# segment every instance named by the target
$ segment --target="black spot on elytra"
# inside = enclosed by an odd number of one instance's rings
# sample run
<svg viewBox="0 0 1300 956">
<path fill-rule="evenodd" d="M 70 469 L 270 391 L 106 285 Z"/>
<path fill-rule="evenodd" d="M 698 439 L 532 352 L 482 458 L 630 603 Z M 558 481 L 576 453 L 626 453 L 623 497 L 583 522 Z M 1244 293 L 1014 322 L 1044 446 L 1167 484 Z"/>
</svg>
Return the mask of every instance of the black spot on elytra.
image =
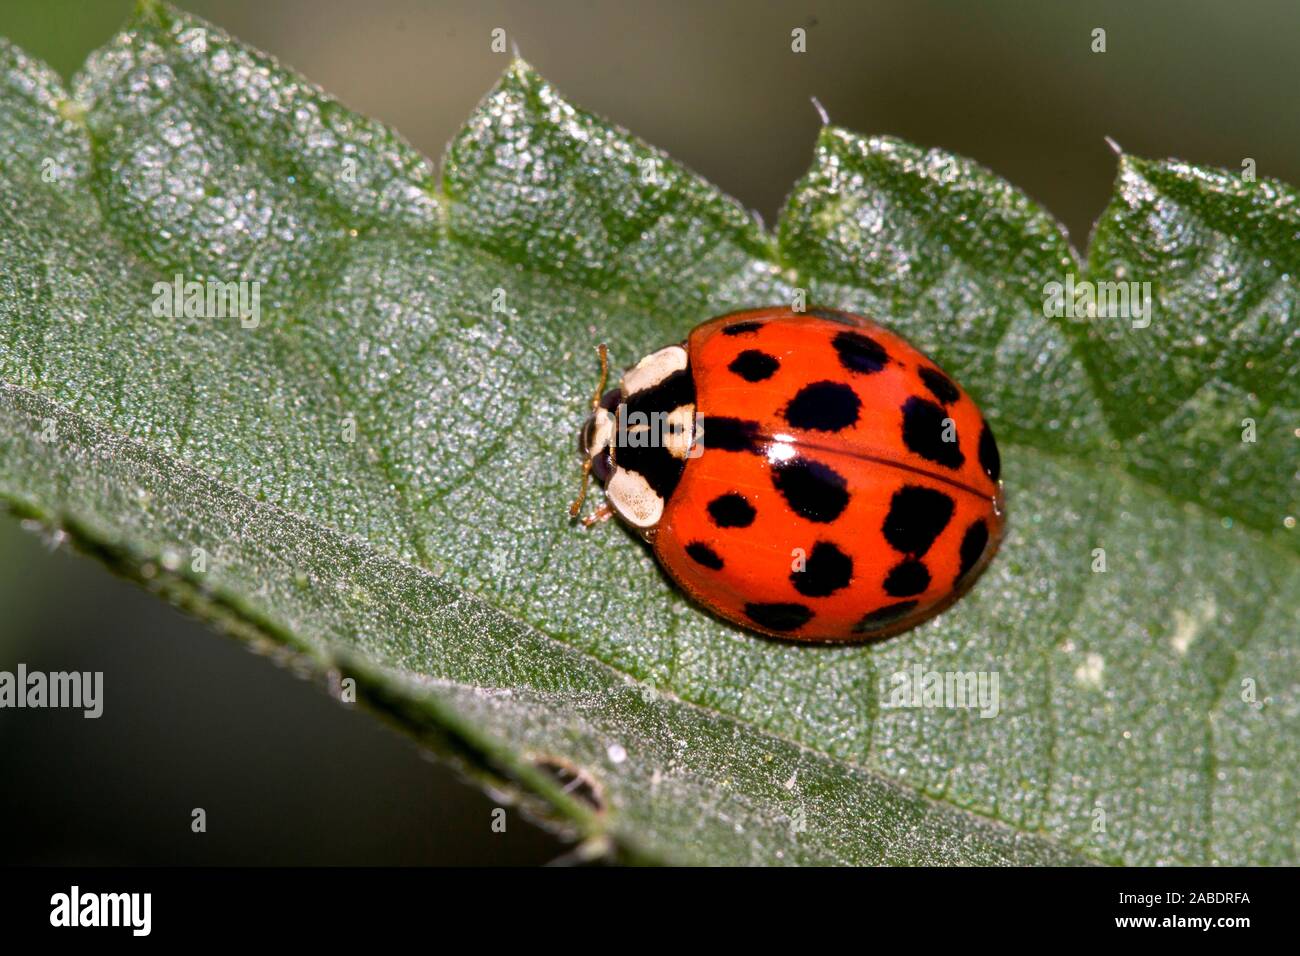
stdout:
<svg viewBox="0 0 1300 956">
<path fill-rule="evenodd" d="M 997 445 L 992 432 L 987 423 L 983 422 L 978 447 L 978 456 L 982 469 L 991 480 L 998 481 L 1000 474 L 1000 456 Z"/>
<path fill-rule="evenodd" d="M 960 565 L 956 581 L 960 582 L 973 568 L 983 554 L 989 540 L 989 534 L 987 526 L 983 519 L 979 519 L 970 525 L 964 535 L 959 549 Z"/>
<path fill-rule="evenodd" d="M 732 528 L 748 527 L 754 520 L 756 512 L 752 505 L 739 493 L 729 492 L 714 498 L 706 508 L 717 527 Z"/>
<path fill-rule="evenodd" d="M 905 401 L 902 407 L 903 422 L 902 437 L 907 448 L 924 458 L 952 469 L 960 468 L 965 459 L 960 447 L 955 426 L 942 407 L 924 398 L 912 396 Z M 945 432 L 951 436 L 951 441 L 945 441 Z"/>
<path fill-rule="evenodd" d="M 889 510 L 883 525 L 883 534 L 892 547 L 901 552 L 919 557 L 925 554 L 950 521 L 954 510 L 954 500 L 946 494 L 931 488 L 914 485 L 905 485 L 893 494 Z"/>
<path fill-rule="evenodd" d="M 954 383 L 943 374 L 936 369 L 923 366 L 917 371 L 926 387 L 942 405 L 949 405 L 959 400 L 960 392 Z"/>
<path fill-rule="evenodd" d="M 855 326 L 859 324 L 852 316 L 841 311 L 822 307 L 812 307 L 807 310 L 808 314 L 844 325 Z"/>
<path fill-rule="evenodd" d="M 783 632 L 795 630 L 807 623 L 813 616 L 811 609 L 804 605 L 795 603 L 779 603 L 747 603 L 744 609 L 746 616 L 752 621 L 764 628 L 774 631 Z"/>
<path fill-rule="evenodd" d="M 723 335 L 733 336 L 756 332 L 764 323 L 756 321 L 743 321 L 726 326 L 721 330 Z"/>
<path fill-rule="evenodd" d="M 794 428 L 830 432 L 837 432 L 849 427 L 858 421 L 862 402 L 850 385 L 829 381 L 822 381 L 803 386 L 782 412 L 786 420 Z"/>
<path fill-rule="evenodd" d="M 872 373 L 881 371 L 890 359 L 887 351 L 876 341 L 863 333 L 846 331 L 837 333 L 832 343 L 838 354 L 841 364 L 848 370 L 861 373 Z"/>
<path fill-rule="evenodd" d="M 726 417 L 708 416 L 701 419 L 701 429 L 698 440 L 704 449 L 735 451 L 758 452 L 759 422 Z"/>
<path fill-rule="evenodd" d="M 919 602 L 915 600 L 906 600 L 883 606 L 865 615 L 852 630 L 858 633 L 879 629 L 904 617 L 917 607 Z"/>
<path fill-rule="evenodd" d="M 893 597 L 908 597 L 921 593 L 929 586 L 931 577 L 927 568 L 921 561 L 911 558 L 907 558 L 892 568 L 884 582 L 884 590 Z"/>
<path fill-rule="evenodd" d="M 781 363 L 773 356 L 759 350 L 750 349 L 741 352 L 728 366 L 729 370 L 750 382 L 757 382 L 769 379 L 778 369 Z"/>
<path fill-rule="evenodd" d="M 826 597 L 850 584 L 853 571 L 853 560 L 832 543 L 818 541 L 805 561 L 803 570 L 792 572 L 790 578 L 796 590 L 806 597 Z"/>
<path fill-rule="evenodd" d="M 701 542 L 692 542 L 686 546 L 685 551 L 696 563 L 713 570 L 721 570 L 724 566 L 722 558 L 708 545 Z"/>
<path fill-rule="evenodd" d="M 772 465 L 772 482 L 794 512 L 811 521 L 824 523 L 836 520 L 848 505 L 849 495 L 845 478 L 823 463 L 804 458 L 796 458 Z"/>
</svg>

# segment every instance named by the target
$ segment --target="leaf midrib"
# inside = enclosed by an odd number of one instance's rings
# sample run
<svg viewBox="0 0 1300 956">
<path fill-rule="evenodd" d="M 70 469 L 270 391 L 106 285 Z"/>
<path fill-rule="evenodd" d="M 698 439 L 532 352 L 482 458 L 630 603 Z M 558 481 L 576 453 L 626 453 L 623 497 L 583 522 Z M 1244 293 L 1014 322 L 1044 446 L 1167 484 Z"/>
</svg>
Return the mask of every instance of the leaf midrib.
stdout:
<svg viewBox="0 0 1300 956">
<path fill-rule="evenodd" d="M 399 563 L 455 592 L 459 601 L 486 607 L 491 613 L 514 620 L 565 653 L 578 656 L 607 677 L 611 686 L 636 677 L 540 626 L 512 614 L 485 597 L 402 557 L 385 552 L 364 538 L 324 525 L 314 518 L 270 501 L 258 499 L 187 461 L 181 460 L 99 421 L 89 420 L 91 426 L 114 435 L 116 439 L 139 450 L 147 458 L 163 458 L 176 473 L 191 472 L 226 489 L 234 497 L 315 529 L 317 533 L 340 536 L 359 549 L 379 559 Z M 993 815 L 963 806 L 891 776 L 874 767 L 830 754 L 818 747 L 759 726 L 737 715 L 727 713 L 659 687 L 657 693 L 692 711 L 745 730 L 754 737 L 779 742 L 828 764 L 840 766 L 867 775 L 886 787 L 918 795 L 927 802 L 947 807 L 1022 834 L 1031 835 L 1078 856 L 1085 851 L 1063 842 L 1045 830 L 1022 828 Z M 340 655 L 356 657 L 356 651 L 328 640 L 312 646 L 263 613 L 253 609 L 241 594 L 221 586 L 201 587 L 182 571 L 170 577 L 203 595 L 210 603 L 213 599 L 246 626 L 273 641 L 289 644 L 298 653 L 312 658 L 327 649 L 332 661 Z M 135 563 L 126 566 L 133 570 L 149 557 L 140 552 L 133 543 L 100 540 L 76 519 L 69 520 L 63 512 L 52 514 L 36 502 L 4 492 L 0 496 L 25 511 L 56 519 L 60 529 L 82 548 L 111 566 L 120 562 L 113 555 L 129 554 Z M 2 388 L 52 405 L 70 418 L 87 419 L 60 401 L 34 389 L 5 382 Z M 446 679 L 381 663 L 376 666 L 420 677 Z"/>
<path fill-rule="evenodd" d="M 101 422 L 91 420 L 95 426 L 110 432 L 148 455 L 165 457 L 175 469 L 192 471 L 227 488 L 234 496 L 315 528 L 319 533 L 338 534 L 369 554 L 404 565 L 454 591 L 462 601 L 487 607 L 491 612 L 514 620 L 567 653 L 575 654 L 616 681 L 636 677 L 557 634 L 498 606 L 487 596 L 450 581 L 427 568 L 379 548 L 366 539 L 326 525 L 314 518 L 272 502 L 256 499 L 196 465 L 147 444 Z M 756 737 L 781 743 L 832 765 L 837 765 L 862 773 L 890 787 L 914 794 L 930 803 L 945 806 L 1021 834 L 1032 835 L 1072 853 L 1100 862 L 1118 865 L 1123 862 L 1064 841 L 1043 827 L 1027 828 L 901 780 L 869 764 L 830 753 L 821 748 L 760 726 L 742 717 L 719 710 L 664 688 L 657 692 L 694 712 L 744 729 Z M 285 642 L 290 632 L 251 609 L 240 595 L 218 586 L 207 593 L 221 598 L 223 605 L 243 623 L 272 640 Z M 95 539 L 74 522 L 70 527 L 60 515 L 60 527 L 86 549 L 102 555 L 107 542 Z M 6 382 L 3 387 L 53 404 L 71 417 L 86 418 L 61 402 L 36 390 Z M 1158 489 L 1124 470 L 1109 466 L 1091 466 L 1103 474 L 1109 471 L 1117 478 L 1151 493 Z M 1076 458 L 1023 445 L 1010 445 L 1070 466 L 1080 464 Z M 1180 507 L 1187 504 L 1174 496 L 1162 493 L 1159 497 Z M 326 643 L 332 655 L 349 653 L 348 648 Z M 1263 545 L 1284 555 L 1289 554 L 1265 538 Z M 30 502 L 5 496 L 21 505 L 30 506 Z M 300 640 L 295 642 L 299 653 L 306 653 Z M 193 586 L 185 574 L 175 577 Z M 1259 536 L 1253 529 L 1244 533 Z M 390 665 L 379 665 L 387 669 L 397 669 Z"/>
</svg>

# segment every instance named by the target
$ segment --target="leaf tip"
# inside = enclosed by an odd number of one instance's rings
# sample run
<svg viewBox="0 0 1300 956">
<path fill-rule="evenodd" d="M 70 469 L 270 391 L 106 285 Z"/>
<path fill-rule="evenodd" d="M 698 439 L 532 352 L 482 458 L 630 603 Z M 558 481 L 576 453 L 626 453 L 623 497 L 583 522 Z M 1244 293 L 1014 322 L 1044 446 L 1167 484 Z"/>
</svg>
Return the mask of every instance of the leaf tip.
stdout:
<svg viewBox="0 0 1300 956">
<path fill-rule="evenodd" d="M 1133 174 L 1142 175 L 1145 161 L 1138 157 L 1126 152 L 1120 144 L 1110 135 L 1103 137 L 1105 143 L 1118 160 L 1116 174 L 1119 181 L 1123 181 Z"/>
<path fill-rule="evenodd" d="M 136 0 L 134 9 L 133 18 L 135 22 L 157 26 L 161 26 L 168 12 L 166 4 L 161 0 Z"/>
<path fill-rule="evenodd" d="M 832 149 L 838 144 L 843 144 L 851 141 L 855 134 L 846 128 L 828 122 L 822 125 L 818 131 L 815 146 L 819 149 Z"/>
<path fill-rule="evenodd" d="M 514 44 L 511 60 L 505 72 L 505 77 L 518 80 L 527 83 L 537 75 L 531 64 L 521 56 L 518 47 Z"/>
<path fill-rule="evenodd" d="M 820 119 L 823 128 L 831 125 L 831 121 L 828 112 L 820 101 L 815 95 L 810 98 L 812 104 Z"/>
</svg>

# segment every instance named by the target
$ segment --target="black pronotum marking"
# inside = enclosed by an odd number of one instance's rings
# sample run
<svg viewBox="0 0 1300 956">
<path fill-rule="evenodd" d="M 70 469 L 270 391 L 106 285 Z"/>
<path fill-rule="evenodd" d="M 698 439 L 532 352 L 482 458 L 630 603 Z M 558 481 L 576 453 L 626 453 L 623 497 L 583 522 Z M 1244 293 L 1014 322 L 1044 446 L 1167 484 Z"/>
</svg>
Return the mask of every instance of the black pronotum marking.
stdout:
<svg viewBox="0 0 1300 956">
<path fill-rule="evenodd" d="M 618 412 L 629 433 L 620 436 L 617 426 L 613 438 L 613 461 L 617 466 L 640 474 L 660 497 L 667 500 L 679 482 L 686 461 L 673 456 L 666 446 L 664 434 L 655 435 L 654 430 L 666 428 L 666 415 L 682 405 L 693 405 L 695 401 L 694 381 L 688 368 L 673 373 L 656 385 L 628 396 Z M 652 430 L 642 445 L 630 428 L 639 424 L 648 424 Z"/>
<path fill-rule="evenodd" d="M 978 457 L 982 468 L 988 477 L 995 482 L 1000 478 L 1000 456 L 997 445 L 992 432 L 987 423 L 983 422 L 978 449 Z"/>
<path fill-rule="evenodd" d="M 764 323 L 757 321 L 743 321 L 726 326 L 721 330 L 722 334 L 729 336 L 733 336 L 756 332 L 761 328 Z"/>
<path fill-rule="evenodd" d="M 853 560 L 832 543 L 818 541 L 807 558 L 803 570 L 791 572 L 790 579 L 799 593 L 808 597 L 826 597 L 850 584 L 853 572 Z"/>
<path fill-rule="evenodd" d="M 842 514 L 849 501 L 846 479 L 829 466 L 817 461 L 800 457 L 774 464 L 771 472 L 773 483 L 795 513 L 814 522 L 832 522 Z"/>
<path fill-rule="evenodd" d="M 754 507 L 739 493 L 729 492 L 715 498 L 707 505 L 707 510 L 716 526 L 724 528 L 740 528 L 747 527 L 754 521 L 756 514 Z"/>
<path fill-rule="evenodd" d="M 780 368 L 780 362 L 773 356 L 759 350 L 750 349 L 741 352 L 728 366 L 729 370 L 749 382 L 759 382 L 769 378 Z"/>
<path fill-rule="evenodd" d="M 685 404 L 694 404 L 696 395 L 693 377 L 689 368 L 685 368 L 673 372 L 657 384 L 629 395 L 624 400 L 628 414 L 639 412 L 650 415 L 656 412 L 667 413 Z"/>
<path fill-rule="evenodd" d="M 955 505 L 954 501 L 949 495 L 931 488 L 914 485 L 905 485 L 893 494 L 889 510 L 882 527 L 883 534 L 890 545 L 900 552 L 918 557 L 924 555 L 951 520 Z"/>
<path fill-rule="evenodd" d="M 917 607 L 919 602 L 915 600 L 906 600 L 883 606 L 865 615 L 852 630 L 859 633 L 879 629 L 904 617 Z"/>
<path fill-rule="evenodd" d="M 953 382 L 936 369 L 924 366 L 918 369 L 919 375 L 926 387 L 942 405 L 949 405 L 959 401 L 961 393 Z"/>
<path fill-rule="evenodd" d="M 781 603 L 749 603 L 745 605 L 744 613 L 752 621 L 769 630 L 781 632 L 796 630 L 813 618 L 813 611 L 805 605 L 794 603 Z"/>
<path fill-rule="evenodd" d="M 618 467 L 639 473 L 660 497 L 666 500 L 676 488 L 685 464 L 684 460 L 674 457 L 662 444 L 641 446 L 624 445 L 615 448 L 614 462 Z"/>
<path fill-rule="evenodd" d="M 945 441 L 944 436 L 950 420 L 942 406 L 923 398 L 914 395 L 905 401 L 902 407 L 903 424 L 902 437 L 907 448 L 924 458 L 954 470 L 961 467 L 965 460 L 959 444 L 955 423 L 951 427 L 952 441 Z"/>
<path fill-rule="evenodd" d="M 845 331 L 836 334 L 832 343 L 839 356 L 841 364 L 850 371 L 862 373 L 873 373 L 881 371 L 890 359 L 887 351 L 875 340 L 860 332 Z"/>
<path fill-rule="evenodd" d="M 978 519 L 967 528 L 959 548 L 960 565 L 956 580 L 958 582 L 962 581 L 980 559 L 989 540 L 989 534 L 987 526 L 983 519 Z"/>
<path fill-rule="evenodd" d="M 929 585 L 931 577 L 927 568 L 921 561 L 911 558 L 907 558 L 892 568 L 884 582 L 884 590 L 893 597 L 908 597 L 924 592 Z"/>
<path fill-rule="evenodd" d="M 786 420 L 794 428 L 830 432 L 838 432 L 855 424 L 858 420 L 862 403 L 850 385 L 829 381 L 822 381 L 803 386 L 782 412 Z"/>
<path fill-rule="evenodd" d="M 685 551 L 696 563 L 712 570 L 721 570 L 724 565 L 722 558 L 711 548 L 707 544 L 700 542 L 692 542 L 686 546 Z"/>
</svg>

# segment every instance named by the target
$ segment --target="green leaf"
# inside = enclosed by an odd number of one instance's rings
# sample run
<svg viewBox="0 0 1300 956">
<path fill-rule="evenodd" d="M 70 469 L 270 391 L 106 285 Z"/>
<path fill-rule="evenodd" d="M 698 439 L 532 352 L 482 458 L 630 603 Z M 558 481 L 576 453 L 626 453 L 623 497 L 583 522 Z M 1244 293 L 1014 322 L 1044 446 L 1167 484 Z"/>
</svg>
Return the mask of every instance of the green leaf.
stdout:
<svg viewBox="0 0 1300 956">
<path fill-rule="evenodd" d="M 203 22 L 151 2 L 65 91 L 49 69 L 0 44 L 0 499 L 187 609 L 315 674 L 356 681 L 363 700 L 474 775 L 509 790 L 592 846 L 644 861 L 756 863 L 1296 862 L 1298 543 L 1284 522 L 1296 485 L 1296 195 L 1278 183 L 1240 183 L 1213 170 L 1126 158 L 1085 270 L 1055 221 L 1016 190 L 960 157 L 827 127 L 773 237 L 738 205 L 652 147 L 570 105 L 523 63 L 514 62 L 450 146 L 441 178 L 399 137 Z M 821 303 L 872 312 L 924 347 L 979 399 L 1002 442 L 1012 533 L 979 588 L 931 624 L 875 647 L 806 647 L 758 639 L 703 614 L 666 583 L 648 552 L 614 524 L 581 531 L 564 515 L 579 473 L 573 445 L 596 374 L 591 346 L 602 339 L 625 364 L 724 310 L 789 299 L 799 287 Z M 1154 285 L 1152 324 L 1045 318 L 1047 282 L 1122 275 Z M 997 673 L 1000 712 L 889 707 L 895 675 L 913 670 Z M 183 279 L 261 282 L 259 322 L 155 314 L 155 286 Z M 582 770 L 598 794 L 589 800 L 559 766 Z M 1258 441 L 1242 442 L 1244 417 L 1257 420 Z"/>
</svg>

